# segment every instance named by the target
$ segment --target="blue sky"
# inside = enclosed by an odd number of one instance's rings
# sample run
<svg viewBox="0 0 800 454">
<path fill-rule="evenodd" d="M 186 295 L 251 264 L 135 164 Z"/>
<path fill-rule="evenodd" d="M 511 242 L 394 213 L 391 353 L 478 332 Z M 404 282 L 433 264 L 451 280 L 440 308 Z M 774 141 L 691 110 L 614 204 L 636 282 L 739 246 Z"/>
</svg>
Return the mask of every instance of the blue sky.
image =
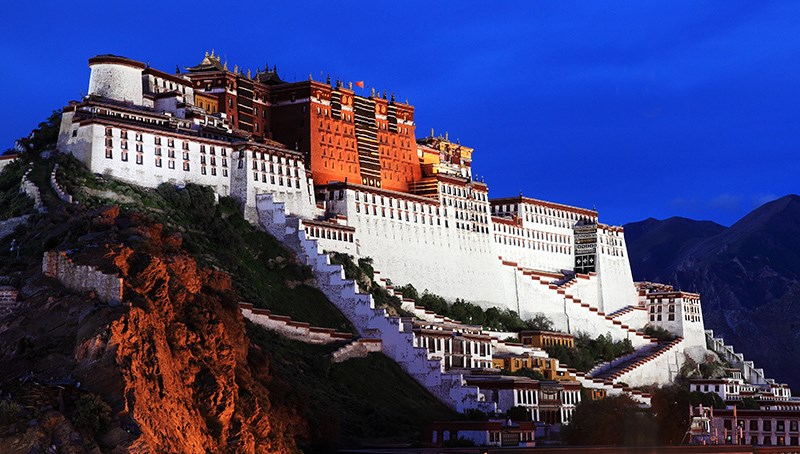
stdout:
<svg viewBox="0 0 800 454">
<path fill-rule="evenodd" d="M 431 127 L 475 148 L 474 171 L 486 179 L 493 197 L 519 194 L 600 210 L 601 221 L 615 224 L 674 215 L 713 220 L 727 226 L 762 202 L 797 191 L 796 178 L 800 170 L 800 106 L 800 2 L 674 1 L 664 2 L 531 1 L 498 6 L 491 2 L 257 2 L 226 5 L 220 2 L 60 2 L 56 5 L 12 2 L 0 19 L 0 53 L 7 66 L 0 79 L 5 90 L 0 149 L 9 147 L 54 109 L 84 94 L 88 85 L 87 59 L 95 54 L 112 53 L 140 60 L 166 71 L 198 63 L 205 51 L 213 49 L 244 69 L 276 64 L 284 79 L 298 80 L 330 74 L 346 81 L 365 80 L 367 86 L 391 92 L 415 105 L 418 136 L 426 135 Z"/>
</svg>

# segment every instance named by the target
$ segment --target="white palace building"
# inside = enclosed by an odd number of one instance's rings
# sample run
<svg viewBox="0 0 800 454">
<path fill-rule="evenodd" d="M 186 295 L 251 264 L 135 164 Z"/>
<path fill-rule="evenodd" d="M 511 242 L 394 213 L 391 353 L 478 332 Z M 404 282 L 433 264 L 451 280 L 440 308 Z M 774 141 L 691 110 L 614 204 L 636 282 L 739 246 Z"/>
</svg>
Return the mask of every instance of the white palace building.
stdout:
<svg viewBox="0 0 800 454">
<path fill-rule="evenodd" d="M 246 217 L 308 255 L 307 261 L 321 274 L 330 267 L 316 249 L 372 258 L 376 270 L 396 284 L 410 284 L 452 300 L 459 298 L 487 307 L 509 308 L 525 319 L 544 313 L 564 333 L 610 334 L 614 340 L 629 339 L 641 356 L 628 359 L 630 366 L 601 380 L 580 376 L 583 386 L 606 386 L 623 381 L 633 386 L 671 382 L 684 362 L 685 353 L 702 358 L 707 344 L 699 295 L 675 291 L 670 286 L 633 281 L 622 227 L 602 224 L 596 211 L 522 196 L 491 199 L 487 184 L 473 179 L 471 168 L 473 150 L 439 135 L 416 139 L 413 107 L 378 94 L 363 97 L 338 81 L 283 82 L 274 68 L 245 73 L 237 68 L 231 71 L 212 52 L 198 65 L 170 75 L 124 57 L 105 55 L 91 58 L 88 96 L 64 107 L 57 150 L 73 155 L 94 172 L 149 188 L 164 183 L 182 185 L 193 183 L 212 187 L 217 194 L 238 199 Z M 359 325 L 360 311 L 340 307 L 364 337 L 382 336 L 385 351 L 422 383 L 432 380 L 441 388 L 445 380 L 413 369 L 386 333 L 389 328 L 372 328 L 376 314 Z M 460 336 L 472 335 L 482 350 L 466 368 L 490 366 L 498 347 L 497 338 L 457 327 Z M 662 349 L 640 331 L 647 324 L 670 330 L 678 339 Z M 443 399 L 457 399 L 454 408 L 467 408 L 470 400 L 487 403 L 485 394 L 457 397 L 450 387 Z M 420 334 L 442 329 L 439 325 L 416 330 L 412 350 L 431 346 Z M 403 321 L 388 322 L 400 336 L 411 335 Z M 337 288 L 321 286 L 327 291 L 345 292 L 348 284 L 334 278 Z M 474 386 L 492 389 L 492 381 L 473 377 Z M 446 374 L 454 364 L 451 357 L 436 374 Z M 456 379 L 457 389 L 470 389 L 469 380 Z M 427 359 L 442 353 L 431 347 Z"/>
</svg>

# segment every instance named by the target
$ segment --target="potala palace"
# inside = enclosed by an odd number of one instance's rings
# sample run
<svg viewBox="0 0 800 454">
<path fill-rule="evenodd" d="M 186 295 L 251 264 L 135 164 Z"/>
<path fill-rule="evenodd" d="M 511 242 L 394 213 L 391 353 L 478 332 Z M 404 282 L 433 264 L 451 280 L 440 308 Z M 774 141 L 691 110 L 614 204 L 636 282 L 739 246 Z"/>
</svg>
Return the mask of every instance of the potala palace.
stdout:
<svg viewBox="0 0 800 454">
<path fill-rule="evenodd" d="M 283 82 L 275 67 L 248 71 L 230 68 L 211 52 L 198 65 L 166 73 L 130 59 L 109 55 L 91 57 L 88 95 L 64 108 L 57 150 L 73 155 L 94 172 L 142 186 L 202 184 L 239 201 L 246 218 L 279 238 L 313 269 L 320 288 L 355 326 L 361 338 L 380 349 L 441 400 L 457 410 L 505 411 L 516 406 L 526 407 L 531 420 L 565 424 L 581 398 L 580 387 L 589 388 L 593 399 L 624 392 L 645 406 L 650 396 L 634 387 L 672 382 L 688 357 L 702 362 L 708 347 L 739 369 L 739 375 L 705 384 L 728 401 L 743 388 L 780 408 L 791 403 L 790 393 L 704 328 L 700 297 L 663 284 L 633 281 L 622 227 L 602 224 L 597 211 L 521 196 L 490 199 L 488 184 L 474 179 L 471 168 L 474 150 L 443 135 L 416 136 L 413 106 L 374 91 L 368 96 L 340 81 Z M 407 299 L 403 306 L 417 317 L 393 317 L 374 305 L 327 255 L 333 251 L 371 258 L 389 292 L 393 284 L 410 284 L 452 300 L 459 298 L 487 307 L 509 308 L 525 319 L 544 313 L 560 333 L 539 333 L 540 342 L 508 342 L 513 333 L 495 333 L 429 313 Z M 630 340 L 637 352 L 583 374 L 548 357 L 542 346 L 580 332 Z M 787 424 L 785 434 L 749 424 L 743 436 L 761 443 L 798 442 Z M 492 373 L 515 361 L 546 372 L 547 382 Z M 647 325 L 667 329 L 677 339 L 661 344 L 641 331 Z M 265 324 L 276 323 L 266 312 L 243 306 L 245 316 Z M 432 442 L 448 436 L 444 428 Z"/>
</svg>

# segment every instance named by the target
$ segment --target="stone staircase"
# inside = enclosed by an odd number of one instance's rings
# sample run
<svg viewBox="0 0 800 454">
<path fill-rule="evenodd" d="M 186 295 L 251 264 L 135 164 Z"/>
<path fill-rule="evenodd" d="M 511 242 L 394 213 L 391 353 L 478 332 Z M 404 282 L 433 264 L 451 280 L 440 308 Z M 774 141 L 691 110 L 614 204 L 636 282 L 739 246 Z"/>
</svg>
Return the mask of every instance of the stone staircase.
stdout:
<svg viewBox="0 0 800 454">
<path fill-rule="evenodd" d="M 624 374 L 653 360 L 682 340 L 677 339 L 671 342 L 665 342 L 652 345 L 638 350 L 630 354 L 615 359 L 609 362 L 599 364 L 588 373 L 591 377 L 607 380 L 616 380 Z"/>
<path fill-rule="evenodd" d="M 629 305 L 615 311 L 609 314 L 606 315 L 612 319 L 621 317 L 634 311 L 636 308 L 635 306 L 631 306 Z"/>
<path fill-rule="evenodd" d="M 604 390 L 608 396 L 626 394 L 641 405 L 650 407 L 652 395 L 624 385 L 615 383 L 611 380 L 593 377 L 588 373 L 579 372 L 565 364 L 559 364 L 557 370 L 565 375 L 570 376 L 587 388 Z M 415 300 L 403 297 L 401 293 L 394 291 L 391 285 L 386 285 L 386 278 L 377 278 L 378 282 L 382 284 L 392 295 L 401 298 L 403 309 L 413 313 L 415 317 L 428 322 L 437 323 L 460 324 L 460 322 L 440 315 L 423 307 L 414 305 Z M 547 352 L 539 348 L 527 346 L 520 343 L 511 342 L 498 338 L 495 332 L 483 330 L 481 332 L 492 337 L 492 348 L 495 353 L 510 353 L 520 355 L 529 355 L 535 357 L 550 358 Z M 638 351 L 630 355 L 640 355 L 650 352 L 657 348 L 659 344 L 650 342 Z"/>
<path fill-rule="evenodd" d="M 723 337 L 714 337 L 713 330 L 705 330 L 706 341 L 708 349 L 713 351 L 723 359 L 727 361 L 734 367 L 739 368 L 742 372 L 742 377 L 751 384 L 760 385 L 775 383 L 774 379 L 767 378 L 762 368 L 756 368 L 753 361 L 745 361 L 743 353 L 736 353 L 733 346 L 725 344 Z"/>
<path fill-rule="evenodd" d="M 585 279 L 592 278 L 594 274 L 586 275 L 576 275 L 576 279 L 567 280 L 560 286 L 556 284 L 560 275 L 556 273 L 551 273 L 519 267 L 515 263 L 502 261 L 505 266 L 514 266 L 524 276 L 541 285 L 543 290 L 550 293 L 552 298 L 565 300 L 574 312 L 573 318 L 589 319 L 595 328 L 591 331 L 598 332 L 609 332 L 614 340 L 629 339 L 636 349 L 658 341 L 607 314 L 570 293 L 571 286 L 577 285 L 577 279 Z M 580 331 L 580 329 L 572 329 L 569 331 Z"/>
<path fill-rule="evenodd" d="M 413 334 L 408 323 L 404 323 L 401 318 L 388 316 L 384 309 L 376 308 L 371 295 L 360 293 L 357 284 L 352 280 L 345 278 L 342 266 L 331 264 L 329 256 L 322 251 L 316 240 L 307 238 L 304 231 L 300 229 L 300 219 L 286 214 L 283 203 L 275 201 L 271 194 L 259 194 L 257 198 L 257 209 L 260 225 L 297 254 L 304 263 L 310 266 L 316 278 L 319 288 L 326 296 L 350 321 L 362 338 L 381 339 L 381 351 L 399 364 L 402 369 L 444 403 L 458 412 L 474 409 L 490 413 L 496 412 L 496 403 L 488 402 L 477 387 L 467 386 L 462 374 L 444 372 L 440 361 L 428 359 L 427 349 L 413 346 Z"/>
</svg>

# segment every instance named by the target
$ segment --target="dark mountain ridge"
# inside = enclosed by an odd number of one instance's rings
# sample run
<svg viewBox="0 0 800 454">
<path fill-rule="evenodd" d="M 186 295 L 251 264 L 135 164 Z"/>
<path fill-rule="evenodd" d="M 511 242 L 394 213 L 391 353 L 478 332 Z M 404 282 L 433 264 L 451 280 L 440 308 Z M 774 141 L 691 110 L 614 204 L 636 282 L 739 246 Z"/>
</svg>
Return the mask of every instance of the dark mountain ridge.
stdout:
<svg viewBox="0 0 800 454">
<path fill-rule="evenodd" d="M 788 195 L 758 207 L 728 228 L 708 221 L 698 221 L 682 218 L 671 218 L 661 221 L 650 219 L 624 225 L 634 279 L 650 280 L 673 284 L 679 289 L 701 293 L 706 328 L 722 336 L 775 379 L 800 386 L 800 341 L 800 240 L 800 196 Z"/>
</svg>

